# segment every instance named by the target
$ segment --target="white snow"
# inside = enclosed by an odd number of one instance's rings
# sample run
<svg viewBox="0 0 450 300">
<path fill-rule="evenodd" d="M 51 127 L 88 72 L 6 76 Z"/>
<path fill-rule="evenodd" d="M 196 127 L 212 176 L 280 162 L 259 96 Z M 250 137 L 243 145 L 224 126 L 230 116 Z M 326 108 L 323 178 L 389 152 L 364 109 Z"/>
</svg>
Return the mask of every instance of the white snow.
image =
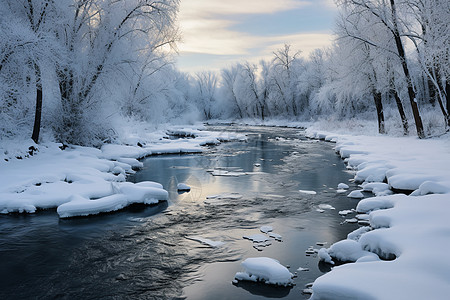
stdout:
<svg viewBox="0 0 450 300">
<path fill-rule="evenodd" d="M 336 149 L 352 169 L 356 170 L 355 181 L 362 182 L 363 191 L 370 191 L 377 196 L 361 200 L 355 210 L 368 215 L 358 215 L 354 218 L 362 222 L 369 222 L 370 226 L 362 227 L 348 234 L 348 239 L 335 243 L 329 249 L 321 248 L 318 255 L 322 260 L 333 264 L 333 259 L 356 262 L 335 267 L 328 273 L 320 277 L 314 282 L 312 299 L 439 299 L 450 293 L 450 263 L 447 252 L 450 247 L 448 213 L 450 209 L 450 150 L 448 136 L 424 140 L 407 137 L 398 138 L 383 136 L 357 136 L 337 135 Z M 414 191 L 410 196 L 402 194 L 392 194 L 391 189 Z M 354 195 L 362 192 L 354 190 Z"/>
<path fill-rule="evenodd" d="M 277 285 L 284 286 L 289 286 L 293 285 L 293 279 L 292 281 L 293 274 L 289 272 L 289 270 L 274 259 L 266 257 L 257 257 L 253 258 L 248 258 L 244 260 L 241 264 L 243 268 L 243 272 L 237 272 L 235 276 L 235 280 L 242 280 L 258 282 L 263 282 L 267 284 Z"/>
<path fill-rule="evenodd" d="M 317 193 L 316 191 L 306 190 L 299 190 L 300 193 L 312 195 L 316 195 Z"/>
<path fill-rule="evenodd" d="M 133 203 L 153 204 L 161 200 L 168 200 L 168 195 L 160 184 L 147 182 L 135 184 L 124 182 L 127 174 L 131 174 L 144 165 L 138 160 L 148 155 L 170 153 L 202 152 L 201 144 L 208 139 L 216 139 L 220 141 L 245 139 L 244 136 L 231 133 L 224 136 L 218 132 L 196 131 L 195 126 L 185 129 L 196 133 L 196 138 L 175 140 L 163 139 L 164 133 L 153 133 L 148 135 L 148 139 L 139 146 L 135 146 L 120 144 L 105 144 L 99 149 L 71 145 L 64 150 L 60 149 L 61 144 L 47 142 L 37 145 L 31 141 L 19 146 L 26 150 L 30 144 L 38 149 L 33 156 L 21 159 L 16 159 L 20 152 L 17 145 L 12 143 L 2 143 L 0 147 L 2 158 L 0 162 L 0 213 L 16 212 L 23 213 L 33 213 L 40 209 L 56 208 L 60 217 L 82 216 L 114 211 L 125 207 Z M 134 143 L 136 138 L 130 138 Z"/>
<path fill-rule="evenodd" d="M 339 191 L 340 190 L 344 190 L 349 188 L 349 186 L 347 184 L 343 183 L 339 183 L 337 187 Z"/>
<path fill-rule="evenodd" d="M 356 190 L 351 192 L 349 192 L 351 193 L 347 195 L 347 197 L 352 198 L 360 199 L 365 197 L 364 196 L 362 193 L 362 190 Z"/>
</svg>

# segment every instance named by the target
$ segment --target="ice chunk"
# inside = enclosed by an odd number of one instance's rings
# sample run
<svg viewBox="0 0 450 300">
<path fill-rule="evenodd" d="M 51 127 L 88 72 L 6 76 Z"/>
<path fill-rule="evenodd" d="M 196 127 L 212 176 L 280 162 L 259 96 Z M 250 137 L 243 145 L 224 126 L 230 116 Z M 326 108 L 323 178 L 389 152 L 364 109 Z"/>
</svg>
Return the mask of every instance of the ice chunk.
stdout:
<svg viewBox="0 0 450 300">
<path fill-rule="evenodd" d="M 269 233 L 267 232 L 273 231 L 273 227 L 271 226 L 265 225 L 267 226 L 262 226 L 260 227 L 260 231 L 264 233 Z"/>
<path fill-rule="evenodd" d="M 269 235 L 270 237 L 276 239 L 274 240 L 280 241 L 282 240 L 282 236 L 279 234 L 272 232 L 270 232 Z"/>
<path fill-rule="evenodd" d="M 364 195 L 362 194 L 362 190 L 354 190 L 356 191 L 352 191 L 349 195 L 348 193 L 347 197 L 352 198 L 360 199 L 364 198 Z"/>
<path fill-rule="evenodd" d="M 339 215 L 345 216 L 354 212 L 353 210 L 341 210 L 343 211 L 339 211 Z"/>
<path fill-rule="evenodd" d="M 182 191 L 189 191 L 191 190 L 190 186 L 186 185 L 188 184 L 182 183 L 178 183 L 177 186 L 177 190 L 181 192 Z"/>
<path fill-rule="evenodd" d="M 318 205 L 319 209 L 325 210 L 326 209 L 333 210 L 336 208 L 328 204 L 320 204 Z"/>
<path fill-rule="evenodd" d="M 299 190 L 300 193 L 312 195 L 316 195 L 317 193 L 316 191 L 306 190 Z"/>
<path fill-rule="evenodd" d="M 339 183 L 337 187 L 339 189 L 337 190 L 348 189 L 349 187 L 347 184 L 343 183 Z"/>
<path fill-rule="evenodd" d="M 293 279 L 292 281 L 293 274 L 289 272 L 289 270 L 274 259 L 266 257 L 258 257 L 254 258 L 248 258 L 241 263 L 241 264 L 245 271 L 236 273 L 235 278 L 237 280 L 245 280 L 257 282 L 263 282 L 267 284 L 270 284 L 282 286 L 289 286 L 293 285 Z"/>
<path fill-rule="evenodd" d="M 253 241 L 255 243 L 262 243 L 270 240 L 272 239 L 267 236 L 262 234 L 253 234 L 255 235 L 243 236 L 244 239 L 247 239 Z"/>
<path fill-rule="evenodd" d="M 300 267 L 296 270 L 299 271 L 309 271 L 309 268 Z"/>
</svg>

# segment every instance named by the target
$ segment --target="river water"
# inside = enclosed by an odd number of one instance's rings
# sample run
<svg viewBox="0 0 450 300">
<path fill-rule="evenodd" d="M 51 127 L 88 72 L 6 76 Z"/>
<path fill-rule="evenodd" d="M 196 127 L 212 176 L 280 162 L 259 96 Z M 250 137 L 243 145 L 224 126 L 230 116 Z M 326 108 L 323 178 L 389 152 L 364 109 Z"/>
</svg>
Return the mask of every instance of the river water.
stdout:
<svg viewBox="0 0 450 300">
<path fill-rule="evenodd" d="M 333 151 L 333 144 L 306 139 L 298 129 L 261 127 L 213 126 L 208 129 L 247 134 L 248 142 L 232 142 L 212 147 L 202 154 L 153 156 L 144 160 L 144 168 L 128 179 L 134 182 L 148 180 L 161 182 L 170 195 L 170 200 L 154 206 L 135 206 L 116 213 L 84 218 L 60 220 L 55 211 L 45 211 L 32 215 L 0 215 L 0 299 L 256 299 L 269 298 L 306 299 L 310 296 L 301 293 L 305 285 L 329 270 L 329 266 L 320 263 L 315 255 L 306 255 L 305 251 L 310 247 L 319 248 L 317 242 L 327 242 L 326 246 L 344 238 L 359 225 L 344 223 L 337 211 L 356 207 L 357 200 L 347 198 L 345 194 L 335 193 L 339 182 L 349 183 L 353 175 L 347 171 L 343 162 Z M 298 272 L 294 287 L 284 288 L 255 283 L 231 284 L 235 273 L 242 270 L 240 264 L 246 257 L 267 256 L 278 260 L 293 273 L 300 267 L 310 269 Z M 269 224 L 277 234 L 282 235 L 282 241 L 272 241 L 271 245 L 257 249 L 251 241 L 242 237 L 259 233 L 259 227 Z M 225 243 L 214 248 L 196 241 L 197 237 Z M 186 183 L 192 187 L 189 193 L 179 193 L 176 189 L 177 183 Z M 212 176 L 211 170 L 230 171 L 239 176 Z M 209 195 L 233 193 L 228 199 L 206 199 Z M 319 204 L 330 204 L 336 209 L 317 210 Z M 316 191 L 316 195 L 300 193 L 299 190 Z"/>
</svg>

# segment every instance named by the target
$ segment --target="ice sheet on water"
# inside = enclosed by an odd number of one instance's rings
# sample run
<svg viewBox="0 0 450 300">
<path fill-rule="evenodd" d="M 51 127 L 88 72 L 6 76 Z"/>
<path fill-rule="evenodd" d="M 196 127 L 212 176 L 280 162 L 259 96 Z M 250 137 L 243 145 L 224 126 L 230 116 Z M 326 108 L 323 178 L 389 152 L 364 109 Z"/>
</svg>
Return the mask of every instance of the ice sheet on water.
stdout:
<svg viewBox="0 0 450 300">
<path fill-rule="evenodd" d="M 227 199 L 234 200 L 241 199 L 243 196 L 241 194 L 237 193 L 221 193 L 223 194 L 210 195 L 206 197 L 206 199 L 211 200 L 211 199 L 222 200 Z"/>
<path fill-rule="evenodd" d="M 237 272 L 235 276 L 235 280 L 244 280 L 256 282 L 263 282 L 263 283 L 281 286 L 289 286 L 293 285 L 293 279 L 292 281 L 293 274 L 289 272 L 289 270 L 274 259 L 266 257 L 258 257 L 254 258 L 248 258 L 241 263 L 243 268 L 243 272 Z"/>
</svg>

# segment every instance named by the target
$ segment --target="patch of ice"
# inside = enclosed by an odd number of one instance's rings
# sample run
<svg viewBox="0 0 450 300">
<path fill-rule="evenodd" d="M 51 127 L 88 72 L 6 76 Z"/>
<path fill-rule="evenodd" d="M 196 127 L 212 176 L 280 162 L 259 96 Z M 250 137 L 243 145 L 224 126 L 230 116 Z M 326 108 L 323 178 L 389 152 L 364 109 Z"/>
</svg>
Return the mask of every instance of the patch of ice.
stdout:
<svg viewBox="0 0 450 300">
<path fill-rule="evenodd" d="M 362 190 L 354 190 L 356 191 L 352 191 L 349 195 L 348 193 L 347 197 L 352 198 L 360 199 L 364 198 L 364 196 L 362 192 Z"/>
<path fill-rule="evenodd" d="M 320 204 L 318 205 L 319 209 L 326 210 L 324 209 L 335 210 L 335 207 L 331 206 L 333 205 L 325 204 Z"/>
<path fill-rule="evenodd" d="M 262 243 L 268 241 L 269 241 L 272 239 L 267 236 L 263 234 L 253 234 L 255 235 L 243 236 L 244 240 L 245 239 L 251 240 L 252 242 L 257 243 Z"/>
<path fill-rule="evenodd" d="M 337 190 L 348 189 L 349 187 L 350 186 L 344 183 L 339 183 L 337 187 L 339 189 Z"/>
<path fill-rule="evenodd" d="M 236 273 L 235 278 L 237 280 L 244 280 L 256 282 L 263 282 L 267 284 L 277 285 L 282 286 L 289 286 L 293 285 L 293 279 L 292 281 L 293 274 L 289 272 L 289 270 L 274 259 L 266 257 L 257 257 L 255 258 L 248 258 L 241 263 L 244 270 L 245 271 Z"/>
<path fill-rule="evenodd" d="M 299 190 L 300 193 L 312 195 L 316 195 L 317 193 L 316 191 L 306 190 Z"/>
<path fill-rule="evenodd" d="M 304 272 L 309 271 L 309 268 L 300 267 L 296 270 L 299 271 L 306 271 Z"/>
<path fill-rule="evenodd" d="M 272 232 L 270 232 L 269 235 L 269 237 L 273 238 L 278 241 L 281 241 L 282 240 L 282 236 L 280 234 Z"/>
<path fill-rule="evenodd" d="M 344 216 L 348 215 L 349 214 L 354 213 L 354 211 L 352 210 L 341 210 L 343 211 L 339 211 L 339 215 Z"/>
<path fill-rule="evenodd" d="M 261 226 L 260 229 L 260 231 L 264 233 L 269 233 L 267 232 L 273 231 L 273 227 L 272 226 L 264 225 L 266 226 Z"/>
</svg>

